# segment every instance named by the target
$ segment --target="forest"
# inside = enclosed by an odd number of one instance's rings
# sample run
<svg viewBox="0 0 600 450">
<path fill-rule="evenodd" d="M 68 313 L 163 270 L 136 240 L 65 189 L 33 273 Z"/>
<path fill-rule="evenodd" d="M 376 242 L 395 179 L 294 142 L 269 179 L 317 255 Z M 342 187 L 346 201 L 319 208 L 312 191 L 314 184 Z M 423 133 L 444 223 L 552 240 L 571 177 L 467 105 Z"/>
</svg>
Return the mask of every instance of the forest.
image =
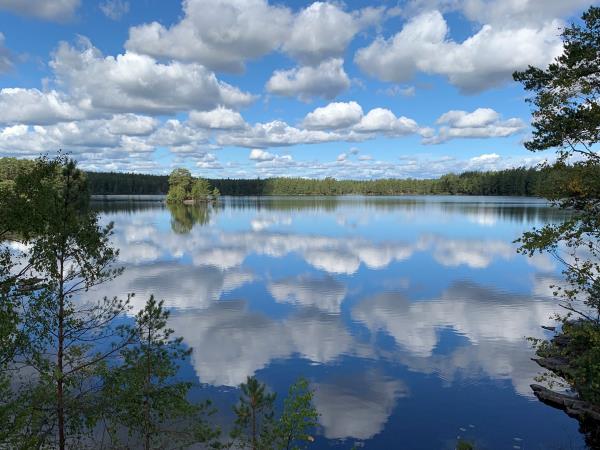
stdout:
<svg viewBox="0 0 600 450">
<path fill-rule="evenodd" d="M 216 189 L 223 195 L 237 196 L 248 195 L 252 196 L 285 195 L 423 195 L 433 194 L 470 195 L 533 196 L 542 196 L 569 168 L 565 166 L 555 166 L 541 169 L 527 168 L 517 168 L 498 171 L 481 172 L 471 171 L 460 174 L 448 174 L 436 179 L 398 179 L 356 180 L 338 180 L 333 178 L 317 179 L 309 179 L 297 177 L 286 177 L 262 179 L 208 179 L 211 188 Z M 91 195 L 119 195 L 167 194 L 169 187 L 169 177 L 165 175 L 105 172 L 88 172 L 87 177 Z M 0 170 L 8 162 L 6 158 L 0 161 Z"/>
</svg>

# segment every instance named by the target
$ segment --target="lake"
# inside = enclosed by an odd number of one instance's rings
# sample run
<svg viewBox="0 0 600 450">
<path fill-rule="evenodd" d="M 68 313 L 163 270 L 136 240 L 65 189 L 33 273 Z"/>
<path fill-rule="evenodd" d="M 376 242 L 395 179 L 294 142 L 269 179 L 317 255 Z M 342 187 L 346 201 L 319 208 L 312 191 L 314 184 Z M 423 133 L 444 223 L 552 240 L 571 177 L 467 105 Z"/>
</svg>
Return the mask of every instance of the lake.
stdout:
<svg viewBox="0 0 600 450">
<path fill-rule="evenodd" d="M 553 324 L 549 317 L 558 310 L 549 285 L 560 280 L 560 268 L 550 256 L 528 258 L 517 254 L 515 240 L 524 231 L 564 217 L 541 200 L 520 197 L 321 197 L 223 198 L 215 208 L 181 207 L 168 209 L 160 202 L 120 201 L 94 202 L 104 222 L 115 222 L 114 244 L 121 250 L 120 259 L 126 270 L 122 276 L 102 288 L 102 295 L 135 292 L 134 308 L 140 308 L 152 292 L 171 309 L 170 326 L 195 350 L 181 369 L 181 377 L 203 384 L 193 392 L 198 398 L 212 397 L 221 411 L 216 420 L 229 421 L 231 406 L 240 395 L 234 387 L 253 374 L 282 396 L 299 375 L 309 379 L 315 391 L 315 404 L 320 414 L 320 429 L 313 448 L 424 449 L 452 449 L 460 437 L 476 443 L 478 449 L 521 449 L 580 448 L 583 444 L 575 419 L 536 400 L 529 387 L 539 370 L 525 336 L 543 337 L 546 332 L 539 326 Z"/>
</svg>

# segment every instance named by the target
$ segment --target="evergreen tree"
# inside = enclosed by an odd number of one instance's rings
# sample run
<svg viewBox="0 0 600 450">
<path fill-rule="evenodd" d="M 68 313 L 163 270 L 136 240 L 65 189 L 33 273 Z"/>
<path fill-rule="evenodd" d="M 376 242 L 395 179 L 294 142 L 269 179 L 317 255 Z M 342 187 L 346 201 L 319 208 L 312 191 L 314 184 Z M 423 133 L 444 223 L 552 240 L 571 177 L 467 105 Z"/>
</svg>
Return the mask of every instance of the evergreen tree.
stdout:
<svg viewBox="0 0 600 450">
<path fill-rule="evenodd" d="M 75 163 L 63 157 L 50 161 L 41 158 L 27 176 L 17 176 L 14 188 L 17 193 L 15 208 L 30 208 L 44 220 L 31 235 L 23 234 L 24 243 L 30 246 L 27 268 L 40 280 L 29 293 L 21 319 L 23 330 L 29 341 L 27 351 L 20 355 L 14 363 L 21 367 L 32 367 L 37 375 L 28 380 L 29 389 L 23 394 L 30 403 L 31 419 L 23 433 L 37 438 L 37 445 L 54 445 L 61 450 L 90 438 L 91 424 L 88 419 L 93 411 L 93 386 L 98 365 L 129 343 L 127 337 L 115 340 L 111 323 L 127 309 L 128 300 L 122 301 L 116 298 L 84 302 L 80 295 L 121 273 L 121 269 L 112 267 L 118 252 L 109 245 L 112 223 L 103 228 L 98 225 L 97 215 L 87 210 L 87 193 L 84 173 L 77 170 Z"/>
<path fill-rule="evenodd" d="M 253 450 L 275 449 L 280 450 L 298 450 L 304 448 L 315 440 L 311 434 L 316 429 L 318 414 L 312 402 L 313 394 L 306 380 L 301 379 L 291 386 L 280 416 L 276 417 L 274 411 L 276 393 L 267 393 L 265 385 L 261 383 L 254 377 L 248 377 L 247 382 L 239 385 L 242 392 L 239 403 L 233 408 L 236 415 L 235 426 L 231 433 L 233 444 L 241 448 L 249 448 Z"/>
<path fill-rule="evenodd" d="M 163 301 L 157 302 L 152 295 L 144 308 L 136 315 L 135 332 L 132 346 L 122 349 L 120 353 L 122 361 L 115 367 L 107 367 L 102 397 L 106 404 L 105 422 L 111 438 L 111 448 L 127 448 L 131 445 L 146 449 L 163 449 L 186 448 L 193 444 L 210 442 L 219 434 L 208 426 L 203 414 L 210 411 L 210 403 L 193 404 L 186 399 L 192 383 L 174 381 L 178 368 L 177 361 L 185 359 L 192 351 L 183 347 L 181 338 L 172 338 L 173 330 L 167 327 L 169 312 L 164 309 Z M 129 437 L 125 441 L 123 435 Z"/>
<path fill-rule="evenodd" d="M 202 178 L 196 178 L 193 182 L 190 195 L 192 200 L 197 203 L 200 202 L 204 202 L 208 201 L 211 195 L 210 186 L 207 180 Z"/>
<path fill-rule="evenodd" d="M 582 15 L 582 25 L 573 25 L 563 31 L 564 52 L 546 69 L 531 67 L 527 71 L 514 73 L 515 80 L 522 82 L 526 90 L 534 94 L 527 100 L 533 105 L 532 138 L 524 144 L 529 150 L 537 152 L 551 150 L 556 151 L 557 163 L 551 170 L 556 183 L 546 194 L 557 206 L 571 213 L 571 218 L 558 225 L 550 224 L 526 233 L 521 238 L 521 252 L 530 255 L 540 252 L 549 252 L 562 263 L 567 286 L 554 286 L 553 290 L 567 313 L 559 318 L 563 324 L 557 336 L 550 341 L 537 341 L 541 365 L 564 378 L 578 393 L 580 398 L 600 407 L 600 179 L 600 157 L 595 147 L 600 139 L 600 107 L 598 100 L 600 93 L 600 7 L 591 7 Z M 590 437 L 592 446 L 599 445 L 600 432 Z M 594 427 L 597 431 L 600 427 L 597 422 Z"/>
</svg>

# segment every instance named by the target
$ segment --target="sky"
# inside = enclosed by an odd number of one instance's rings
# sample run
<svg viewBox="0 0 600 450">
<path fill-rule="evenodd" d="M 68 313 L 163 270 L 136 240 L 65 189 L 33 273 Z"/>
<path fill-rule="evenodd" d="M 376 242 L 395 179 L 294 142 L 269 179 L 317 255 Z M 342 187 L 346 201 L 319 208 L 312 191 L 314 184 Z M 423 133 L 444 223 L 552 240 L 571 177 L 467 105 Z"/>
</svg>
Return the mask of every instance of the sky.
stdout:
<svg viewBox="0 0 600 450">
<path fill-rule="evenodd" d="M 561 29 L 578 18 L 595 0 L 358 0 L 319 2 L 255 0 L 0 0 L 0 155 L 30 158 L 62 151 L 70 154 L 86 170 L 167 174 L 175 167 L 188 167 L 194 175 L 212 178 L 245 178 L 285 176 L 363 179 L 398 177 L 426 178 L 470 170 L 491 170 L 534 165 L 545 156 L 526 151 L 522 145 L 530 133 L 531 110 L 522 87 L 512 80 L 512 72 L 532 66 L 545 67 L 562 52 Z"/>
</svg>

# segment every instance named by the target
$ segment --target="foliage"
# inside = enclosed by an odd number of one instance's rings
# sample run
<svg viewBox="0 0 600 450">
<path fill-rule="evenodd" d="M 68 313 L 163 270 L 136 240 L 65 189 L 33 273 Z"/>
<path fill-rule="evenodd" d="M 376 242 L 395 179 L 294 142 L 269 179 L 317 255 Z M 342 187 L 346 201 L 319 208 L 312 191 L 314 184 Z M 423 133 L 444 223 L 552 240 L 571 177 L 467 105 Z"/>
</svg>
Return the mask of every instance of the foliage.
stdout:
<svg viewBox="0 0 600 450">
<path fill-rule="evenodd" d="M 178 187 L 182 188 L 185 192 L 189 192 L 192 186 L 193 178 L 189 170 L 182 168 L 175 168 L 169 176 L 169 188 Z"/>
<path fill-rule="evenodd" d="M 253 179 L 220 179 L 206 180 L 213 189 L 211 195 L 217 197 L 222 194 L 231 196 L 248 195 L 396 195 L 412 194 L 417 195 L 437 194 L 478 195 L 545 196 L 555 194 L 561 185 L 560 181 L 573 169 L 569 166 L 558 169 L 549 167 L 541 170 L 520 168 L 491 172 L 466 172 L 458 175 L 454 174 L 445 175 L 437 179 L 390 179 L 368 180 L 337 180 L 330 178 L 323 180 L 287 177 L 283 178 Z M 88 172 L 87 174 L 91 194 L 166 194 L 168 190 L 168 177 L 156 175 Z M 589 177 L 600 180 L 600 171 L 596 168 L 590 168 Z M 178 192 L 178 198 L 173 202 L 179 202 L 184 195 Z"/>
<path fill-rule="evenodd" d="M 206 179 L 199 178 L 194 181 L 191 190 L 191 197 L 194 202 L 207 201 L 211 196 L 211 189 L 209 183 Z"/>
<path fill-rule="evenodd" d="M 212 189 L 208 181 L 202 178 L 193 178 L 189 170 L 182 168 L 178 168 L 173 170 L 169 178 L 169 190 L 167 194 L 167 203 L 178 204 L 189 201 L 195 203 L 206 202 L 218 196 L 218 190 Z"/>
<path fill-rule="evenodd" d="M 250 448 L 254 450 L 269 448 L 269 443 L 272 441 L 275 421 L 273 411 L 276 394 L 266 392 L 266 386 L 258 381 L 255 377 L 248 377 L 246 382 L 240 385 L 241 394 L 239 402 L 234 408 L 236 416 L 235 425 L 231 433 L 231 436 L 240 448 Z"/>
<path fill-rule="evenodd" d="M 181 186 L 174 186 L 169 189 L 166 200 L 170 204 L 181 204 L 188 198 L 188 194 L 185 189 Z"/>
<path fill-rule="evenodd" d="M 126 448 L 130 444 L 148 449 L 180 448 L 214 439 L 218 436 L 218 432 L 212 430 L 201 415 L 210 408 L 210 403 L 192 404 L 187 399 L 188 391 L 192 387 L 191 383 L 174 381 L 178 368 L 176 361 L 185 359 L 192 351 L 183 347 L 181 338 L 172 338 L 173 330 L 167 327 L 169 312 L 164 309 L 163 301 L 157 302 L 152 295 L 144 308 L 136 316 L 135 330 L 132 346 L 122 349 L 120 353 L 122 361 L 117 367 L 106 367 L 102 397 L 106 404 L 104 420 L 111 437 L 111 448 Z M 124 433 L 126 429 L 128 438 L 126 442 L 120 442 Z"/>
<path fill-rule="evenodd" d="M 284 401 L 284 405 L 282 413 L 276 425 L 275 444 L 276 448 L 290 450 L 298 450 L 304 448 L 314 440 L 311 433 L 316 429 L 317 425 L 318 414 L 312 402 L 313 398 L 313 393 L 309 386 L 308 380 L 300 379 L 290 387 L 288 396 Z"/>
<path fill-rule="evenodd" d="M 520 240 L 522 253 L 532 255 L 538 252 L 549 252 L 563 263 L 565 284 L 553 286 L 554 293 L 567 313 L 558 317 L 562 323 L 558 336 L 551 340 L 538 343 L 538 356 L 566 358 L 567 367 L 559 372 L 579 393 L 584 400 L 600 404 L 600 250 L 600 157 L 594 148 L 600 138 L 600 106 L 597 99 L 600 94 L 599 62 L 600 58 L 600 8 L 590 7 L 582 16 L 582 25 L 573 25 L 563 30 L 564 52 L 546 69 L 531 67 L 527 71 L 514 73 L 515 80 L 522 82 L 526 90 L 534 94 L 528 100 L 533 107 L 533 136 L 525 145 L 531 151 L 556 150 L 557 161 L 552 169 L 556 180 L 554 188 L 545 195 L 559 207 L 572 213 L 571 218 L 560 224 L 546 226 L 526 232 Z"/>
<path fill-rule="evenodd" d="M 301 379 L 291 386 L 280 416 L 276 418 L 274 412 L 274 405 L 276 398 L 276 394 L 266 392 L 266 386 L 258 381 L 255 377 L 248 377 L 246 383 L 241 383 L 240 388 L 242 393 L 239 403 L 233 408 L 236 415 L 235 426 L 231 433 L 233 444 L 240 448 L 249 448 L 253 450 L 276 449 L 296 450 L 304 448 L 314 439 L 310 433 L 316 429 L 318 414 L 312 402 L 313 394 L 306 380 Z"/>
<path fill-rule="evenodd" d="M 72 443 L 87 439 L 91 425 L 89 418 L 93 409 L 91 400 L 96 376 L 93 369 L 127 343 L 127 338 L 119 342 L 114 340 L 114 330 L 111 323 L 127 309 L 127 301 L 105 298 L 97 302 L 80 300 L 80 296 L 94 287 L 117 276 L 122 270 L 112 267 L 119 253 L 108 244 L 113 226 L 99 227 L 97 215 L 87 210 L 88 198 L 85 174 L 77 169 L 74 162 L 61 155 L 52 161 L 42 158 L 36 161 L 31 169 L 15 178 L 12 188 L 15 194 L 6 213 L 19 219 L 9 222 L 14 225 L 25 219 L 21 225 L 12 229 L 12 238 L 28 248 L 24 276 L 38 281 L 28 287 L 27 300 L 18 305 L 23 336 L 27 336 L 28 345 L 10 361 L 24 372 L 25 368 L 33 369 L 35 375 L 21 381 L 22 396 L 36 399 L 35 403 L 30 403 L 31 419 L 22 433 L 39 438 L 37 445 L 55 445 L 61 449 Z M 9 292 L 23 292 L 23 279 L 14 279 Z"/>
<path fill-rule="evenodd" d="M 583 399 L 595 404 L 600 404 L 600 327 L 589 321 L 583 320 L 574 322 L 565 322 L 561 331 L 563 339 L 559 338 L 558 342 L 544 341 L 540 343 L 537 349 L 538 356 L 545 358 L 551 358 L 557 361 L 568 361 L 568 365 L 561 369 L 559 375 L 577 391 Z"/>
</svg>

